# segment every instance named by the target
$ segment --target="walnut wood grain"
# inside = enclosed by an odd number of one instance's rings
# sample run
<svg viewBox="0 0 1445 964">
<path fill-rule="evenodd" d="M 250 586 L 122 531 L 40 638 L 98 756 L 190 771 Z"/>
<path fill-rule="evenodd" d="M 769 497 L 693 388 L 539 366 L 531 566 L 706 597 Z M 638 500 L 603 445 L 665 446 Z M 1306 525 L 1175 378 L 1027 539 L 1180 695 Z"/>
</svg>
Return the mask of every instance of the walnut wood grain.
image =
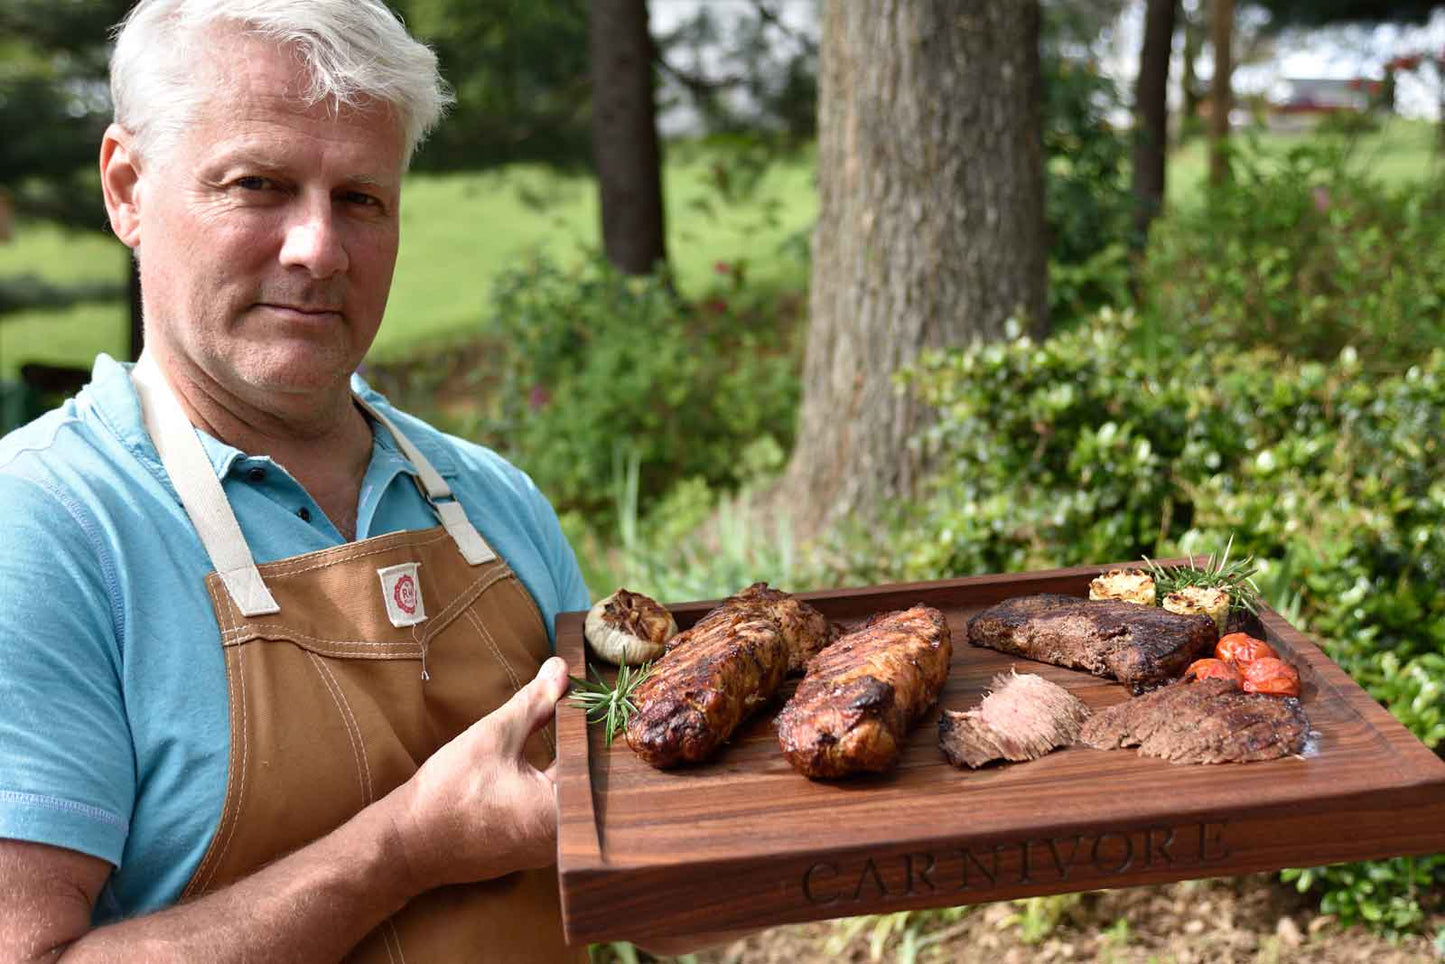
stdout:
<svg viewBox="0 0 1445 964">
<path fill-rule="evenodd" d="M 946 764 L 937 745 L 935 708 L 912 733 L 899 766 L 893 773 L 819 784 L 795 774 L 779 751 L 773 720 L 794 681 L 709 763 L 664 773 L 646 765 L 620 741 L 606 748 L 600 732 L 565 702 L 558 709 L 559 871 L 566 928 L 572 942 L 653 937 L 1258 871 L 1445 850 L 1445 765 L 1279 614 L 1265 609 L 1261 618 L 1269 642 L 1301 672 L 1303 703 L 1318 736 L 1305 756 L 1252 764 L 1179 766 L 1124 750 L 1100 751 L 1076 745 L 1031 762 L 960 771 Z M 832 619 L 847 622 L 921 602 L 942 609 L 959 644 L 940 706 L 957 709 L 977 704 L 995 674 L 1015 665 L 1065 686 L 1095 711 L 1129 698 L 1125 687 L 1081 673 L 970 646 L 964 641 L 969 616 L 1009 596 L 1041 592 L 1086 595 L 1088 582 L 1108 565 L 800 594 Z M 557 650 L 581 671 L 583 613 L 566 613 L 557 622 Z M 681 628 L 697 620 L 712 602 L 670 606 Z"/>
</svg>

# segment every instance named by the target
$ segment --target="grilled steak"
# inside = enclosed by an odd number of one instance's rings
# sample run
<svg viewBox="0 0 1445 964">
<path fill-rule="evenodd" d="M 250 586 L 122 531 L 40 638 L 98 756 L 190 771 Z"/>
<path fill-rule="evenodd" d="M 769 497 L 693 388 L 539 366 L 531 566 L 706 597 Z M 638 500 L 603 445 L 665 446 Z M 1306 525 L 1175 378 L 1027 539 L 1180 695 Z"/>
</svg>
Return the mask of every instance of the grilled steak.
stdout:
<svg viewBox="0 0 1445 964">
<path fill-rule="evenodd" d="M 921 605 L 902 611 L 877 615 L 818 654 L 808 663 L 806 675 L 778 717 L 779 740 L 786 759 L 801 773 L 812 778 L 834 778 L 860 771 L 886 771 L 897 762 L 907 730 L 935 703 L 947 677 L 952 653 L 951 633 L 941 612 Z"/>
<path fill-rule="evenodd" d="M 827 619 L 813 607 L 760 583 L 723 602 L 692 627 L 674 636 L 646 679 L 633 694 L 637 710 L 626 725 L 626 742 L 648 763 L 658 768 L 703 760 L 725 741 L 750 712 L 771 698 L 793 664 L 799 667 L 828 643 L 831 631 Z"/>
<path fill-rule="evenodd" d="M 1217 627 L 1209 616 L 1180 614 L 1121 601 L 1091 601 L 1063 595 L 1045 594 L 1011 598 L 976 615 L 969 621 L 968 634 L 970 643 L 1114 679 L 1139 691 L 1178 677 L 1194 659 L 1206 654 L 1218 639 Z"/>
<path fill-rule="evenodd" d="M 1172 684 L 1095 714 L 1083 728 L 1080 741 L 1099 750 L 1138 745 L 1140 754 L 1159 757 L 1177 763 L 1244 762 L 1273 759 L 1302 751 L 1309 732 L 1309 723 L 1298 700 L 1243 692 L 1230 680 L 1208 679 L 1197 682 Z"/>
<path fill-rule="evenodd" d="M 940 748 L 950 764 L 976 768 L 995 760 L 1023 761 L 1036 759 L 1061 746 L 1074 743 L 1090 713 L 1086 705 L 1062 687 L 1037 675 L 998 674 L 994 679 L 991 691 L 977 707 L 964 712 L 944 710 L 939 719 Z"/>
</svg>

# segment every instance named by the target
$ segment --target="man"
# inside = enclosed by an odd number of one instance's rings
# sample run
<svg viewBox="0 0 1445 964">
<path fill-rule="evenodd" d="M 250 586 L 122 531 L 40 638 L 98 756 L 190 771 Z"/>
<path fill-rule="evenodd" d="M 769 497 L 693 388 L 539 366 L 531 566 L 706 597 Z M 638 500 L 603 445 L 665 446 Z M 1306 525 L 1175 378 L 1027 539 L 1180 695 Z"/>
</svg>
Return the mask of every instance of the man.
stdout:
<svg viewBox="0 0 1445 964">
<path fill-rule="evenodd" d="M 0 960 L 417 961 L 586 959 L 584 949 L 563 946 L 556 892 L 555 821 L 549 722 L 567 677 L 548 636 L 556 612 L 587 607 L 588 593 L 552 510 L 526 477 L 496 456 L 402 415 L 352 375 L 380 326 L 398 247 L 401 178 L 415 147 L 446 106 L 434 56 L 411 38 L 379 0 L 140 0 L 119 31 L 111 72 L 116 115 L 101 144 L 100 170 L 111 228 L 140 260 L 147 353 L 133 371 L 102 356 L 76 400 L 0 441 L 0 883 Z"/>
</svg>

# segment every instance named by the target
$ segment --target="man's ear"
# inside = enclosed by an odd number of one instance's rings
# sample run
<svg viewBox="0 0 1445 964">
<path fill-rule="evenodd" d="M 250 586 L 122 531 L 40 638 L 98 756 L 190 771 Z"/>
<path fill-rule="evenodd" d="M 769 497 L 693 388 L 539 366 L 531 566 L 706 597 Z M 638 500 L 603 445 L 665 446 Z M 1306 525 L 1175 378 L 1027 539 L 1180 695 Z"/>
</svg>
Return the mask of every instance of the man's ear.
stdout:
<svg viewBox="0 0 1445 964">
<path fill-rule="evenodd" d="M 118 239 L 134 250 L 140 243 L 140 161 L 134 147 L 134 137 L 118 124 L 111 124 L 104 133 L 99 161 L 102 188 L 111 228 Z"/>
</svg>

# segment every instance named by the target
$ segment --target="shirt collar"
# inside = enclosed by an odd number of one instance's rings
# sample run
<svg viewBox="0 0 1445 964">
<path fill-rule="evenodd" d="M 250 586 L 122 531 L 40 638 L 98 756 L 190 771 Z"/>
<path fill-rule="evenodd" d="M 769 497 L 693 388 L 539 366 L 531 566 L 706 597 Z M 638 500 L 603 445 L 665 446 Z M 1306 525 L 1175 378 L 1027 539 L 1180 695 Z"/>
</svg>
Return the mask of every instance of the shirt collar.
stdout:
<svg viewBox="0 0 1445 964">
<path fill-rule="evenodd" d="M 444 478 L 455 478 L 459 472 L 452 449 L 445 441 L 445 437 L 419 419 L 399 411 L 381 394 L 374 389 L 358 374 L 352 374 L 351 387 L 355 394 L 383 412 Z M 379 445 L 405 462 L 409 472 L 414 475 L 418 472 L 410 461 L 406 459 L 389 430 L 373 421 L 373 431 Z"/>
<path fill-rule="evenodd" d="M 133 363 L 121 363 L 104 353 L 99 353 L 93 365 L 91 381 L 77 398 L 77 405 L 94 413 L 132 454 L 163 480 L 168 478 L 155 447 L 146 429 L 137 394 L 129 376 Z M 399 413 L 358 375 L 353 375 L 351 388 L 371 404 L 386 408 L 388 417 L 403 424 L 400 428 L 444 478 L 458 475 L 451 453 L 417 421 Z M 239 460 L 250 458 L 246 453 L 199 430 L 198 436 L 218 478 L 225 478 Z M 373 460 L 383 451 L 401 461 L 403 470 L 415 477 L 419 471 L 401 452 L 390 432 L 373 421 Z"/>
</svg>

